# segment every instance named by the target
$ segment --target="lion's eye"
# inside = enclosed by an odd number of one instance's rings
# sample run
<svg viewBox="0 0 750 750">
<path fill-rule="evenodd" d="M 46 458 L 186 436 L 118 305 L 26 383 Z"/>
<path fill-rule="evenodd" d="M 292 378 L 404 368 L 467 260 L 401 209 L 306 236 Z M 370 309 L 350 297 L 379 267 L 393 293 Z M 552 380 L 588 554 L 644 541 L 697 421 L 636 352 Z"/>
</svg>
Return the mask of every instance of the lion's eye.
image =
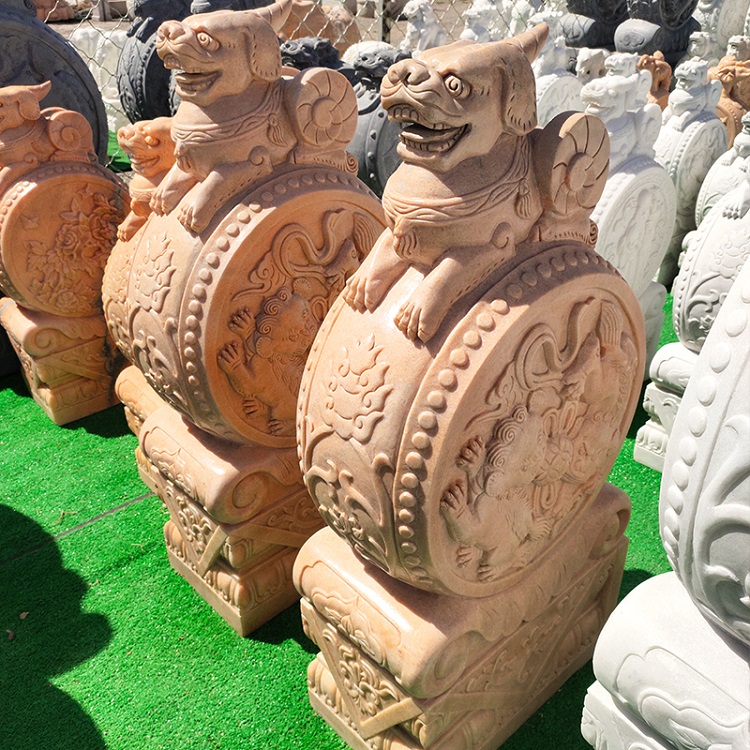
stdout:
<svg viewBox="0 0 750 750">
<path fill-rule="evenodd" d="M 208 33 L 202 31 L 197 33 L 197 39 L 200 45 L 210 51 L 217 49 L 219 45 Z"/>
<path fill-rule="evenodd" d="M 446 77 L 444 82 L 447 89 L 455 98 L 462 98 L 466 96 L 470 93 L 470 86 L 455 75 L 450 75 Z"/>
</svg>

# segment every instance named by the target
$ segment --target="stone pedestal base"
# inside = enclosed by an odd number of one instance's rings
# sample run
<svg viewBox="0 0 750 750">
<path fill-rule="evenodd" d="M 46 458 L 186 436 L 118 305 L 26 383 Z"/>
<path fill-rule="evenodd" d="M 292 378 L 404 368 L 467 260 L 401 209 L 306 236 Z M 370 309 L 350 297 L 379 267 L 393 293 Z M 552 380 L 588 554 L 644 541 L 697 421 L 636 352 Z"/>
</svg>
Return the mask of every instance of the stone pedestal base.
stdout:
<svg viewBox="0 0 750 750">
<path fill-rule="evenodd" d="M 659 349 L 650 366 L 651 383 L 645 389 L 643 408 L 651 418 L 638 430 L 634 452 L 635 460 L 659 472 L 663 470 L 668 441 L 686 387 L 698 357 L 696 353 L 689 350 L 681 343 L 674 342 Z"/>
<path fill-rule="evenodd" d="M 747 648 L 713 625 L 701 614 L 674 572 L 652 578 L 640 585 L 623 600 L 602 631 L 594 658 L 594 670 L 598 681 L 589 689 L 583 713 L 582 731 L 585 739 L 594 747 L 612 750 L 629 750 L 636 747 L 646 750 L 670 750 L 687 747 L 740 749 L 750 747 L 750 664 Z"/>
<path fill-rule="evenodd" d="M 130 364 L 122 370 L 115 382 L 115 391 L 124 408 L 127 423 L 133 433 L 137 436 L 143 423 L 149 415 L 164 405 L 164 401 L 159 396 L 149 385 L 140 369 Z"/>
<path fill-rule="evenodd" d="M 32 396 L 54 423 L 62 425 L 106 409 L 118 402 L 114 392 L 114 376 L 120 356 L 109 338 L 105 322 L 102 316 L 83 318 L 68 318 L 26 310 L 9 299 L 4 299 L 0 305 L 0 320 L 22 365 L 22 371 Z"/>
<path fill-rule="evenodd" d="M 142 479 L 165 503 L 171 517 L 164 530 L 171 564 L 222 617 L 241 635 L 247 635 L 298 599 L 291 578 L 293 562 L 299 548 L 323 523 L 301 482 L 294 449 L 273 449 L 260 446 L 233 444 L 210 435 L 183 420 L 171 407 L 162 406 L 147 417 L 139 431 L 139 448 L 136 455 Z"/>
<path fill-rule="evenodd" d="M 606 485 L 587 515 L 574 547 L 556 551 L 529 568 L 529 575 L 498 595 L 477 599 L 444 596 L 414 589 L 366 563 L 330 529 L 324 529 L 306 543 L 295 562 L 295 583 L 303 596 L 302 613 L 306 632 L 322 650 L 307 672 L 311 706 L 356 750 L 494 750 L 591 657 L 596 637 L 616 602 L 628 543 L 622 534 L 629 515 L 629 498 L 614 488 Z"/>
</svg>

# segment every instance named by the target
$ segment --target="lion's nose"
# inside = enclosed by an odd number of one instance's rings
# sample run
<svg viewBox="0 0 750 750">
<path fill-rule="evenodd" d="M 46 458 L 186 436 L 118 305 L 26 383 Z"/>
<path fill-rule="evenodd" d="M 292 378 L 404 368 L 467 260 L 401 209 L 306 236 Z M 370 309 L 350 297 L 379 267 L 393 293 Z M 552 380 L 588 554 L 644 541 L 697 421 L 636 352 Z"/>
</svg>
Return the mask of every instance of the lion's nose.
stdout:
<svg viewBox="0 0 750 750">
<path fill-rule="evenodd" d="M 157 39 L 167 39 L 171 41 L 174 41 L 187 34 L 187 31 L 183 24 L 178 21 L 169 20 L 162 23 L 157 30 Z"/>
<path fill-rule="evenodd" d="M 429 70 L 421 63 L 412 59 L 408 59 L 400 62 L 390 68 L 387 75 L 393 84 L 403 82 L 409 85 L 416 85 L 429 79 L 430 75 Z"/>
</svg>

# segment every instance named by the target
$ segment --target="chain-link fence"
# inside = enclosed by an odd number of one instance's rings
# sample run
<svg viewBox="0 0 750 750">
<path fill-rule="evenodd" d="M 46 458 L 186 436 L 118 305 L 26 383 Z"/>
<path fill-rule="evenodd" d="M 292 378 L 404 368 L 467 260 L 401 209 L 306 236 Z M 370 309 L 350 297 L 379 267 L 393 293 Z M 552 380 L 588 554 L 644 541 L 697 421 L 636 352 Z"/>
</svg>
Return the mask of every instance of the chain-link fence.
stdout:
<svg viewBox="0 0 750 750">
<path fill-rule="evenodd" d="M 319 35 L 329 38 L 341 53 L 357 41 L 384 41 L 412 52 L 465 37 L 482 41 L 504 38 L 523 29 L 530 15 L 540 9 L 543 0 L 397 0 L 343 0 L 325 6 L 310 0 L 298 0 L 282 34 L 290 38 Z M 48 23 L 74 46 L 91 71 L 103 97 L 110 134 L 110 159 L 116 158 L 116 141 L 114 137 L 117 129 L 128 122 L 127 107 L 123 108 L 117 83 L 118 61 L 126 43 L 135 4 L 145 5 L 149 0 L 35 0 L 38 17 Z M 233 0 L 232 8 L 247 8 L 266 4 L 267 0 Z M 230 0 L 206 0 L 202 3 L 207 9 L 228 5 Z M 169 4 L 168 0 L 160 0 L 162 12 Z"/>
</svg>

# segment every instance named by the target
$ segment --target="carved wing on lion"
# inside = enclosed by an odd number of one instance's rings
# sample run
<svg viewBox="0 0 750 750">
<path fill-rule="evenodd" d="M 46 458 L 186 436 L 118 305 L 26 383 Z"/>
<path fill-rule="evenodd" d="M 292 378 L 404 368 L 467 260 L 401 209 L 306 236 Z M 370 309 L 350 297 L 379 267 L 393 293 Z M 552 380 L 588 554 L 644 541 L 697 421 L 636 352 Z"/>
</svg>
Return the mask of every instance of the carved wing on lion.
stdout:
<svg viewBox="0 0 750 750">
<path fill-rule="evenodd" d="M 609 138 L 605 125 L 599 118 L 582 113 L 569 113 L 558 114 L 537 136 L 534 143 L 534 150 L 537 179 L 545 211 L 540 229 L 541 240 L 560 238 L 590 240 L 589 216 L 602 194 L 608 176 L 609 156 Z"/>
</svg>

